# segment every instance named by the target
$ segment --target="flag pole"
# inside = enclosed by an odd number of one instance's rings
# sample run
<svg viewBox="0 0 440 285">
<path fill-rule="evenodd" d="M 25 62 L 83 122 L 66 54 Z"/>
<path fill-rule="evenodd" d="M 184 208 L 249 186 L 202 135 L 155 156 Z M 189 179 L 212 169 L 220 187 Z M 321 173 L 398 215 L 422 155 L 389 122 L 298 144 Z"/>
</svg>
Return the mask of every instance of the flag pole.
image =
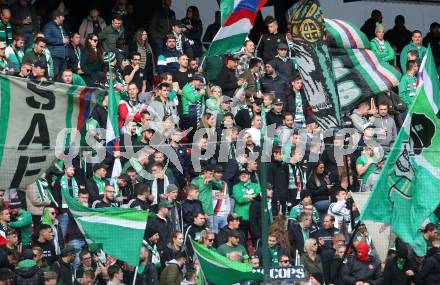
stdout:
<svg viewBox="0 0 440 285">
<path fill-rule="evenodd" d="M 137 277 L 138 270 L 138 266 L 136 266 L 134 274 L 133 282 L 132 285 L 135 285 Z"/>
<path fill-rule="evenodd" d="M 260 136 L 260 148 L 261 152 L 260 159 L 260 176 L 261 202 L 262 228 L 262 232 L 261 239 L 262 237 L 263 258 L 264 280 L 264 284 L 268 284 L 269 278 L 269 259 L 268 236 L 268 216 L 267 193 L 266 189 L 267 185 L 267 163 L 265 162 L 263 157 L 265 153 L 264 147 L 265 139 L 267 133 L 267 129 L 265 117 L 265 111 L 266 107 L 263 102 L 262 111 L 263 116 L 262 121 L 262 126 Z"/>
</svg>

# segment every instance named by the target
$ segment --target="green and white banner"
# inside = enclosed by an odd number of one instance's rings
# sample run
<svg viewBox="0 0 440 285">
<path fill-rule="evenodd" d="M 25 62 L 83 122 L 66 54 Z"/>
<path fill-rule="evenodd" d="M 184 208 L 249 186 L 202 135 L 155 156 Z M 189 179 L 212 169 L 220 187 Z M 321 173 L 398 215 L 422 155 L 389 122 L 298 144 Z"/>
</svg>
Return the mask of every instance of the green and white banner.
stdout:
<svg viewBox="0 0 440 285">
<path fill-rule="evenodd" d="M 126 262 L 133 266 L 138 266 L 140 258 L 141 249 L 148 216 L 148 211 L 144 211 L 132 209 L 114 208 L 104 208 L 94 209 L 83 206 L 70 195 L 64 188 L 62 195 L 66 200 L 68 207 L 81 231 L 89 244 L 93 243 L 102 244 L 102 247 L 105 252 L 115 258 Z"/>
<path fill-rule="evenodd" d="M 15 77 L 0 75 L 0 188 L 15 188 L 24 187 L 34 182 L 50 165 L 56 158 L 56 149 L 62 154 L 65 146 L 69 144 L 70 140 L 79 140 L 79 136 L 69 135 L 64 128 L 81 130 L 95 103 L 105 92 L 101 89 L 50 82 L 36 82 Z"/>
</svg>

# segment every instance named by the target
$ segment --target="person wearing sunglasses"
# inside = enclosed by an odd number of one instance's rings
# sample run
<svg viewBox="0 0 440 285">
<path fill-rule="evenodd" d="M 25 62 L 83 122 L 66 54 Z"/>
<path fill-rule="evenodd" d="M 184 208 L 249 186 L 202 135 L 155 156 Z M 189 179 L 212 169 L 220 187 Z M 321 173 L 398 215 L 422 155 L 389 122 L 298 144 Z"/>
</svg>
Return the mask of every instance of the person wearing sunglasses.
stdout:
<svg viewBox="0 0 440 285">
<path fill-rule="evenodd" d="M 310 238 L 306 240 L 304 244 L 304 248 L 305 254 L 301 255 L 300 262 L 301 260 L 301 265 L 303 265 L 305 270 L 311 274 L 312 275 L 318 274 L 323 275 L 323 266 L 322 264 L 320 255 L 317 253 L 318 249 L 318 244 L 317 240 L 313 238 Z"/>
<path fill-rule="evenodd" d="M 201 236 L 199 242 L 200 243 L 207 247 L 207 248 L 215 251 L 215 249 L 213 246 L 215 240 L 215 236 L 214 233 L 208 230 L 204 230 L 201 232 Z"/>
<path fill-rule="evenodd" d="M 279 267 L 289 267 L 291 266 L 290 259 L 288 255 L 287 255 L 284 254 L 279 256 L 278 261 Z"/>
</svg>

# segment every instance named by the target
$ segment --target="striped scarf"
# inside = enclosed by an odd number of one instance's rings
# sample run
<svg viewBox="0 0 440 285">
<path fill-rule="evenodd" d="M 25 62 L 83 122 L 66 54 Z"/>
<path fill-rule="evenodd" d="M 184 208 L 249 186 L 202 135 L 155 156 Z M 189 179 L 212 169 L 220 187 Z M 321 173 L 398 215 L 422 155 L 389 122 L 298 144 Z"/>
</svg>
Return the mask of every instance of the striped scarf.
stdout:
<svg viewBox="0 0 440 285">
<path fill-rule="evenodd" d="M 40 197 L 40 200 L 43 202 L 50 201 L 56 205 L 57 208 L 58 206 L 58 205 L 49 189 L 48 188 L 48 183 L 46 179 L 39 178 L 36 182 L 37 189 Z"/>
<path fill-rule="evenodd" d="M 71 177 L 72 185 L 72 193 L 70 190 L 68 180 L 66 175 L 63 175 L 60 180 L 61 193 L 65 188 L 68 192 L 69 194 L 70 192 L 75 199 L 76 197 L 77 199 L 79 190 L 78 186 L 74 177 Z M 66 205 L 65 200 L 63 196 L 62 208 L 68 208 L 67 203 Z"/>
</svg>

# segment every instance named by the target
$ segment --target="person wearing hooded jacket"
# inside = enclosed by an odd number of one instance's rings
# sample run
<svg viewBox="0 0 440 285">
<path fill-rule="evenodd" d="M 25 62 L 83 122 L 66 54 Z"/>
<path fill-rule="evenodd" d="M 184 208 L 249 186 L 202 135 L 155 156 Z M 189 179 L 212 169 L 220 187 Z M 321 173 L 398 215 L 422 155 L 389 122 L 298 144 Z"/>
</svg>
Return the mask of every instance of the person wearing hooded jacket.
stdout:
<svg viewBox="0 0 440 285">
<path fill-rule="evenodd" d="M 439 284 L 440 276 L 440 247 L 434 247 L 429 249 L 426 256 L 421 269 L 416 276 L 416 285 L 430 285 Z M 433 246 L 435 245 L 436 241 L 440 243 L 439 239 L 433 242 Z"/>
<path fill-rule="evenodd" d="M 404 244 L 400 244 L 397 248 L 397 252 L 396 256 L 389 259 L 386 262 L 383 274 L 383 285 L 392 285 L 396 284 L 407 285 L 411 285 L 415 281 L 414 279 L 417 267 L 416 263 L 410 258 L 409 253 L 408 247 Z"/>
<path fill-rule="evenodd" d="M 28 249 L 23 252 L 23 260 L 20 261 L 15 269 L 15 275 L 13 284 L 19 285 L 32 284 L 43 284 L 44 280 L 43 277 L 43 273 L 36 263 L 33 259 L 33 252 Z"/>
<path fill-rule="evenodd" d="M 186 260 L 185 256 L 178 252 L 175 255 L 175 259 L 172 260 L 168 262 L 165 268 L 160 275 L 160 285 L 180 285 L 184 278 L 182 269 L 185 264 Z"/>
<path fill-rule="evenodd" d="M 375 257 L 368 254 L 369 250 L 369 245 L 365 242 L 360 242 L 356 249 L 356 255 L 348 259 L 347 263 L 343 267 L 341 271 L 342 279 L 345 285 L 353 285 L 360 284 L 357 282 L 362 282 L 371 285 L 381 285 L 383 281 L 383 275 L 381 271 L 381 266 L 380 262 Z"/>
</svg>

